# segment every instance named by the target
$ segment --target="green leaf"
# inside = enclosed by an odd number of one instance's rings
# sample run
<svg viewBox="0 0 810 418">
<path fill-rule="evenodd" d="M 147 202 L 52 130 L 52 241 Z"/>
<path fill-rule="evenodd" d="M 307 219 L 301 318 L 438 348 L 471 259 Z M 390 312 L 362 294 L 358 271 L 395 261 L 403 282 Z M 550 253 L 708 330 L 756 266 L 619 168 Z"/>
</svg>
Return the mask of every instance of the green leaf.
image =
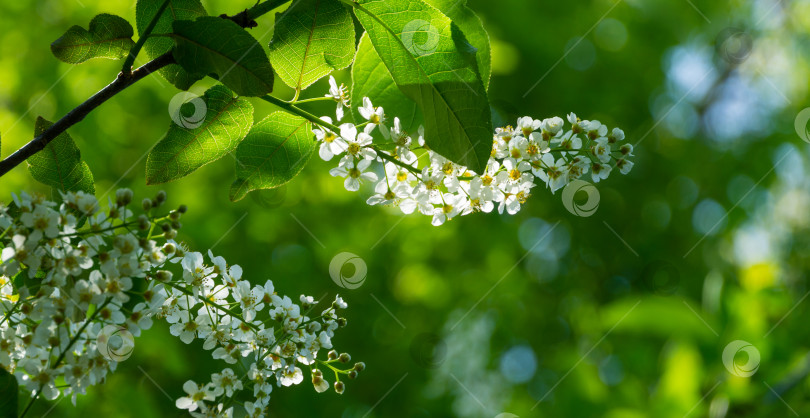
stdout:
<svg viewBox="0 0 810 418">
<path fill-rule="evenodd" d="M 432 149 L 453 161 L 479 173 L 483 171 L 491 152 L 493 132 L 490 109 L 484 85 L 478 73 L 474 47 L 469 44 L 460 29 L 438 10 L 421 0 L 366 0 L 355 5 L 355 14 L 365 28 L 374 47 L 402 92 L 418 104 L 425 119 L 425 140 Z"/>
<path fill-rule="evenodd" d="M 165 183 L 185 176 L 204 165 L 214 161 L 232 151 L 247 134 L 253 121 L 253 107 L 245 98 L 234 97 L 232 92 L 224 86 L 218 85 L 211 88 L 200 98 L 194 98 L 188 102 L 187 107 L 193 105 L 194 115 L 188 116 L 182 112 L 179 104 L 170 104 L 173 114 L 173 121 L 166 135 L 150 152 L 147 158 L 146 169 L 147 184 Z"/>
<path fill-rule="evenodd" d="M 491 75 L 491 51 L 489 35 L 486 31 L 480 18 L 467 5 L 467 0 L 425 0 L 430 4 L 449 17 L 461 30 L 471 45 L 477 49 L 476 55 L 476 59 L 478 66 L 478 70 L 485 88 L 488 89 Z"/>
<path fill-rule="evenodd" d="M 363 97 L 373 98 L 373 104 L 384 108 L 386 114 L 389 118 L 398 117 L 402 124 L 403 129 L 411 133 L 415 133 L 420 125 L 424 124 L 422 115 L 416 103 L 405 95 L 397 86 L 387 68 L 371 44 L 368 34 L 364 34 L 361 39 L 357 50 L 357 54 L 351 71 L 352 75 L 352 91 L 351 95 L 356 103 L 360 104 Z M 363 120 L 358 110 L 358 106 L 351 106 L 352 111 L 355 122 Z"/>
<path fill-rule="evenodd" d="M 237 179 L 232 185 L 230 191 L 230 200 L 235 201 L 241 200 L 248 193 L 254 190 L 275 188 L 288 182 L 300 172 L 308 161 L 316 144 L 308 120 L 285 112 L 275 112 L 255 125 L 242 143 L 236 149 L 236 167 Z"/>
<path fill-rule="evenodd" d="M 99 14 L 92 19 L 89 25 L 89 31 L 79 26 L 73 26 L 61 37 L 51 44 L 51 49 L 56 58 L 67 63 L 76 64 L 95 58 L 121 59 L 127 56 L 134 43 L 131 38 L 134 34 L 132 26 L 124 19 L 118 16 L 107 14 Z"/>
<path fill-rule="evenodd" d="M 80 151 L 77 147 L 68 133 L 64 132 L 50 142 L 43 150 L 28 158 L 27 162 L 30 173 L 34 179 L 53 188 L 54 195 L 58 196 L 60 191 L 64 192 L 71 191 L 83 191 L 91 194 L 95 193 L 93 176 L 88 165 L 82 161 Z M 39 136 L 53 124 L 39 116 L 35 124 L 35 136 Z"/>
<path fill-rule="evenodd" d="M 174 56 L 178 63 L 193 76 L 215 74 L 221 82 L 241 96 L 260 96 L 270 93 L 273 88 L 273 70 L 263 49 L 250 34 L 233 21 L 216 17 L 201 17 L 194 21 L 174 21 L 173 26 L 176 46 Z"/>
<path fill-rule="evenodd" d="M 283 13 L 277 14 L 274 36 L 270 43 L 270 58 L 278 75 L 289 86 L 299 91 L 305 89 L 316 81 L 335 70 L 343 69 L 351 65 L 355 52 L 355 36 L 354 23 L 350 14 L 344 5 L 337 0 L 301 0 L 294 3 Z"/>
<path fill-rule="evenodd" d="M 151 33 L 156 35 L 172 33 L 172 25 L 174 21 L 183 20 L 191 20 L 208 15 L 199 0 L 171 0 L 165 11 L 161 15 Z M 179 65 L 172 64 L 159 70 L 160 74 L 173 85 L 182 90 L 186 90 L 203 76 L 192 76 Z M 157 12 L 162 4 L 163 0 L 138 0 L 136 7 L 136 24 L 139 34 L 142 34 Z M 144 49 L 150 59 L 154 59 L 170 50 L 175 45 L 171 38 L 158 36 L 152 36 L 144 43 Z"/>
<path fill-rule="evenodd" d="M 17 379 L 0 365 L 0 418 L 16 418 L 18 415 L 18 399 L 19 393 Z"/>
</svg>

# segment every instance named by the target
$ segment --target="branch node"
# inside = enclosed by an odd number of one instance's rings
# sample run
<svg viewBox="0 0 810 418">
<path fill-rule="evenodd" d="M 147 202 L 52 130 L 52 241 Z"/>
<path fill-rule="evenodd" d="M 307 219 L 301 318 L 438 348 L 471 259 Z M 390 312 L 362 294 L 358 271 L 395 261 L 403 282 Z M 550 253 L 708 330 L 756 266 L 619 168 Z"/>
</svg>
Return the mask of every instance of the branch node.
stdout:
<svg viewBox="0 0 810 418">
<path fill-rule="evenodd" d="M 225 14 L 221 14 L 219 17 L 233 21 L 243 28 L 254 28 L 258 26 L 258 23 L 254 20 L 250 18 L 249 10 L 246 9 L 241 12 L 232 16 Z"/>
</svg>

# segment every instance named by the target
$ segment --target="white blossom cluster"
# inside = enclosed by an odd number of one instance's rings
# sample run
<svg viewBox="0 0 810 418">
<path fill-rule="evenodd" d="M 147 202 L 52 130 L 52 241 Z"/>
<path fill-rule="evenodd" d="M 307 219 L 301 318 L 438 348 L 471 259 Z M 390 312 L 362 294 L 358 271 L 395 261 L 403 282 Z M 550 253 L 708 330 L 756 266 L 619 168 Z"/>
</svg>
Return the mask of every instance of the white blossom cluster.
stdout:
<svg viewBox="0 0 810 418">
<path fill-rule="evenodd" d="M 341 156 L 337 167 L 330 170 L 330 175 L 345 177 L 344 186 L 348 191 L 357 191 L 362 183 L 375 183 L 375 194 L 367 200 L 369 205 L 387 205 L 399 207 L 405 215 L 416 212 L 432 217 L 432 224 L 437 226 L 452 218 L 475 212 L 492 212 L 496 206 L 499 213 L 516 214 L 527 200 L 538 178 L 552 193 L 588 173 L 594 183 L 606 179 L 614 168 L 626 175 L 632 168 L 633 145 L 623 142 L 625 135 L 620 128 L 610 129 L 598 121 L 580 120 L 573 112 L 566 117 L 569 127 L 561 117 L 540 120 L 526 117 L 519 118 L 516 125 L 497 128 L 494 134 L 491 154 L 484 173 L 476 173 L 445 158 L 427 147 L 424 140 L 424 130 L 421 126 L 415 135 L 404 130 L 398 117 L 390 118 L 381 107 L 375 107 L 367 96 L 358 111 L 366 121 L 360 124 L 344 123 L 332 129 L 332 119 L 327 116 L 321 118 L 326 124 L 313 132 L 320 143 L 319 154 L 324 161 Z M 337 121 L 343 118 L 343 107 L 349 106 L 345 89 L 330 78 L 331 91 L 326 96 L 337 101 Z M 374 171 L 373 162 L 382 162 L 381 175 Z M 382 137 L 379 142 L 371 136 L 377 129 Z"/>
<path fill-rule="evenodd" d="M 101 211 L 96 197 L 82 192 L 64 194 L 60 205 L 39 194 L 14 196 L 11 206 L 0 205 L 0 367 L 16 376 L 20 388 L 31 395 L 29 406 L 40 396 L 50 400 L 71 395 L 73 403 L 88 387 L 103 382 L 107 373 L 130 354 L 132 346 L 115 346 L 108 330 L 138 336 L 158 319 L 168 321 L 171 333 L 187 344 L 198 338 L 215 359 L 245 368 L 240 376 L 229 367 L 211 376 L 211 381 L 201 385 L 189 381 L 182 387 L 188 395 L 177 400 L 176 405 L 197 417 L 232 416 L 235 393 L 253 390 L 253 400 L 243 404 L 249 417 L 264 417 L 274 381 L 279 387 L 297 384 L 303 380 L 302 365 L 310 369 L 314 387 L 319 393 L 329 388 L 321 369 L 334 371 L 336 392 L 343 393 L 341 374 L 353 379 L 365 366 L 360 362 L 345 371 L 335 365 L 350 362 L 349 354 L 330 351 L 324 360 L 316 358 L 321 349 L 330 350 L 335 330 L 347 322 L 336 313 L 347 306 L 340 296 L 317 316 L 307 316 L 317 303 L 311 296 L 300 296 L 300 304 L 276 294 L 271 280 L 257 286 L 242 278 L 242 269 L 209 252 L 208 264 L 201 253 L 187 251 L 174 240 L 185 205 L 163 216 L 151 215 L 167 200 L 164 192 L 142 202 L 144 212 L 135 218 L 131 209 L 132 191 L 120 189 L 106 211 Z"/>
</svg>

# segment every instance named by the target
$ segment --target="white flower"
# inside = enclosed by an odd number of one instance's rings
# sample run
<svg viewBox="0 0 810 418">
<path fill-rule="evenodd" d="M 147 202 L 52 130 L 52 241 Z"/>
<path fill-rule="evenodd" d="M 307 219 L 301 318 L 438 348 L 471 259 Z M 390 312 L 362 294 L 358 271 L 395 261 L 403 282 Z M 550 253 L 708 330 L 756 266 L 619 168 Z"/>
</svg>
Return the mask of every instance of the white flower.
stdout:
<svg viewBox="0 0 810 418">
<path fill-rule="evenodd" d="M 373 160 L 377 158 L 377 153 L 371 147 L 373 139 L 367 132 L 357 132 L 357 127 L 348 123 L 340 126 L 341 133 L 341 137 L 345 142 L 347 146 L 346 148 L 347 156 L 353 156 L 356 158 Z"/>
<path fill-rule="evenodd" d="M 344 186 L 348 191 L 355 191 L 359 190 L 360 186 L 363 181 L 375 182 L 379 179 L 375 173 L 365 171 L 371 166 L 371 160 L 363 159 L 358 162 L 355 160 L 342 162 L 339 166 L 330 170 L 330 174 L 333 176 L 345 177 Z"/>
<path fill-rule="evenodd" d="M 239 302 L 245 321 L 251 321 L 255 318 L 256 312 L 262 309 L 264 305 L 261 301 L 264 294 L 262 288 L 258 286 L 251 288 L 249 282 L 245 281 L 239 281 L 233 292 L 234 299 Z"/>
<path fill-rule="evenodd" d="M 26 212 L 21 215 L 20 219 L 25 226 L 34 229 L 28 238 L 34 241 L 38 241 L 42 238 L 43 234 L 49 238 L 53 238 L 57 236 L 59 232 L 59 213 L 43 205 L 38 205 L 33 212 Z"/>
<path fill-rule="evenodd" d="M 541 128 L 543 122 L 532 118 L 527 116 L 528 117 L 522 117 L 518 119 L 516 132 L 520 133 L 523 137 L 527 138 L 535 131 Z"/>
<path fill-rule="evenodd" d="M 464 205 L 466 198 L 464 195 L 457 195 L 446 193 L 442 197 L 443 202 L 441 206 L 434 209 L 433 214 L 432 225 L 437 226 L 444 224 L 447 220 L 451 219 L 460 213 L 465 209 Z"/>
<path fill-rule="evenodd" d="M 604 137 L 601 137 L 596 139 L 591 147 L 592 153 L 598 158 L 600 162 L 604 163 L 608 163 L 611 158 L 611 150 L 609 142 L 608 144 L 608 139 Z"/>
<path fill-rule="evenodd" d="M 383 107 L 373 107 L 371 100 L 367 97 L 363 97 L 363 106 L 357 108 L 359 112 L 364 119 L 368 120 L 370 124 L 376 125 L 380 125 L 381 129 L 385 126 L 381 125 L 386 121 Z M 387 136 L 384 132 L 383 134 L 387 139 L 390 135 L 390 132 Z"/>
<path fill-rule="evenodd" d="M 243 386 L 241 381 L 230 368 L 226 368 L 220 373 L 216 373 L 212 374 L 212 382 L 215 396 L 219 396 L 224 393 L 227 397 L 232 397 L 234 392 L 242 389 Z"/>
<path fill-rule="evenodd" d="M 348 146 L 345 140 L 344 140 L 335 133 L 325 128 L 317 128 L 312 130 L 316 137 L 321 142 L 319 149 L 319 155 L 325 162 L 330 160 L 335 156 L 347 151 Z M 330 124 L 332 123 L 331 118 L 325 116 L 320 119 Z"/>
<path fill-rule="evenodd" d="M 303 374 L 300 368 L 293 366 L 287 366 L 277 372 L 277 378 L 280 385 L 286 386 L 290 386 L 300 384 L 303 380 Z"/>
<path fill-rule="evenodd" d="M 189 380 L 184 383 L 183 387 L 184 391 L 190 396 L 182 397 L 176 400 L 176 407 L 180 409 L 186 409 L 189 411 L 193 411 L 197 410 L 199 406 L 204 405 L 202 401 L 214 401 L 215 396 L 209 385 L 198 386 L 193 380 Z"/>
<path fill-rule="evenodd" d="M 325 97 L 329 97 L 334 99 L 337 103 L 336 114 L 337 120 L 339 121 L 343 118 L 344 114 L 343 107 L 349 107 L 349 97 L 345 86 L 343 85 L 338 86 L 333 76 L 330 76 L 329 80 L 330 88 L 329 94 L 325 95 Z"/>
<path fill-rule="evenodd" d="M 622 174 L 628 174 L 631 170 L 634 165 L 635 164 L 631 161 L 622 158 L 618 160 L 617 159 L 616 165 L 619 169 Z"/>
<path fill-rule="evenodd" d="M 591 173 L 592 179 L 594 183 L 598 183 L 599 181 L 608 177 L 612 169 L 610 165 L 594 162 L 591 167 Z"/>
</svg>

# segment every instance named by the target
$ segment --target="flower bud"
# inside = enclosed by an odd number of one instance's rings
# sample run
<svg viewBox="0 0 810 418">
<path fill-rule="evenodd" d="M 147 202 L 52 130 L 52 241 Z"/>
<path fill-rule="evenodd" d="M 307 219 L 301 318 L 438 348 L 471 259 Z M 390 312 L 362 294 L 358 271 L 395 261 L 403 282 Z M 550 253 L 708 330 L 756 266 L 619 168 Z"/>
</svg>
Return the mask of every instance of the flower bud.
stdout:
<svg viewBox="0 0 810 418">
<path fill-rule="evenodd" d="M 339 357 L 339 361 L 343 363 L 347 363 L 351 360 L 351 356 L 347 353 L 341 353 Z"/>
<path fill-rule="evenodd" d="M 164 283 L 170 281 L 172 277 L 172 273 L 170 271 L 164 270 L 160 270 L 156 273 L 155 278 L 156 280 Z"/>
<path fill-rule="evenodd" d="M 352 370 L 348 372 L 348 377 L 351 379 L 356 379 L 357 375 L 358 377 L 358 373 L 356 370 Z"/>
<path fill-rule="evenodd" d="M 144 211 L 148 211 L 152 209 L 152 203 L 151 199 L 145 198 L 142 201 L 142 206 Z"/>
<path fill-rule="evenodd" d="M 347 324 L 347 319 L 345 318 L 339 317 L 336 322 L 337 322 L 338 326 L 341 327 L 341 328 L 346 326 Z"/>
<path fill-rule="evenodd" d="M 165 243 L 162 248 L 163 253 L 167 255 L 172 255 L 176 250 L 176 246 L 172 243 Z"/>
<path fill-rule="evenodd" d="M 163 232 L 167 232 L 172 229 L 170 224 L 166 223 L 162 223 L 164 224 L 161 224 L 161 228 Z"/>
<path fill-rule="evenodd" d="M 159 205 L 165 202 L 167 198 L 167 195 L 165 191 L 162 190 L 158 192 L 155 198 L 155 200 L 158 204 Z"/>
<path fill-rule="evenodd" d="M 166 239 L 174 239 L 177 235 L 176 231 L 175 230 L 172 230 L 168 231 L 163 234 Z"/>
<path fill-rule="evenodd" d="M 334 350 L 330 350 L 328 353 L 328 360 L 336 360 L 338 357 L 338 353 Z"/>
<path fill-rule="evenodd" d="M 178 207 L 178 212 L 181 214 L 185 214 L 187 211 L 187 206 L 183 204 Z"/>
<path fill-rule="evenodd" d="M 141 214 L 138 218 L 138 228 L 141 230 L 145 230 L 149 229 L 150 225 L 150 222 L 148 218 L 145 214 Z"/>
<path fill-rule="evenodd" d="M 133 191 L 127 188 L 123 188 L 116 191 L 116 204 L 120 207 L 125 206 L 132 202 L 133 195 Z"/>
<path fill-rule="evenodd" d="M 353 369 L 359 372 L 362 372 L 365 368 L 366 367 L 364 362 L 357 362 L 356 364 L 355 362 Z"/>
<path fill-rule="evenodd" d="M 343 382 L 339 381 L 338 381 L 334 383 L 334 388 L 337 394 L 343 394 L 345 389 L 345 385 Z"/>
</svg>

